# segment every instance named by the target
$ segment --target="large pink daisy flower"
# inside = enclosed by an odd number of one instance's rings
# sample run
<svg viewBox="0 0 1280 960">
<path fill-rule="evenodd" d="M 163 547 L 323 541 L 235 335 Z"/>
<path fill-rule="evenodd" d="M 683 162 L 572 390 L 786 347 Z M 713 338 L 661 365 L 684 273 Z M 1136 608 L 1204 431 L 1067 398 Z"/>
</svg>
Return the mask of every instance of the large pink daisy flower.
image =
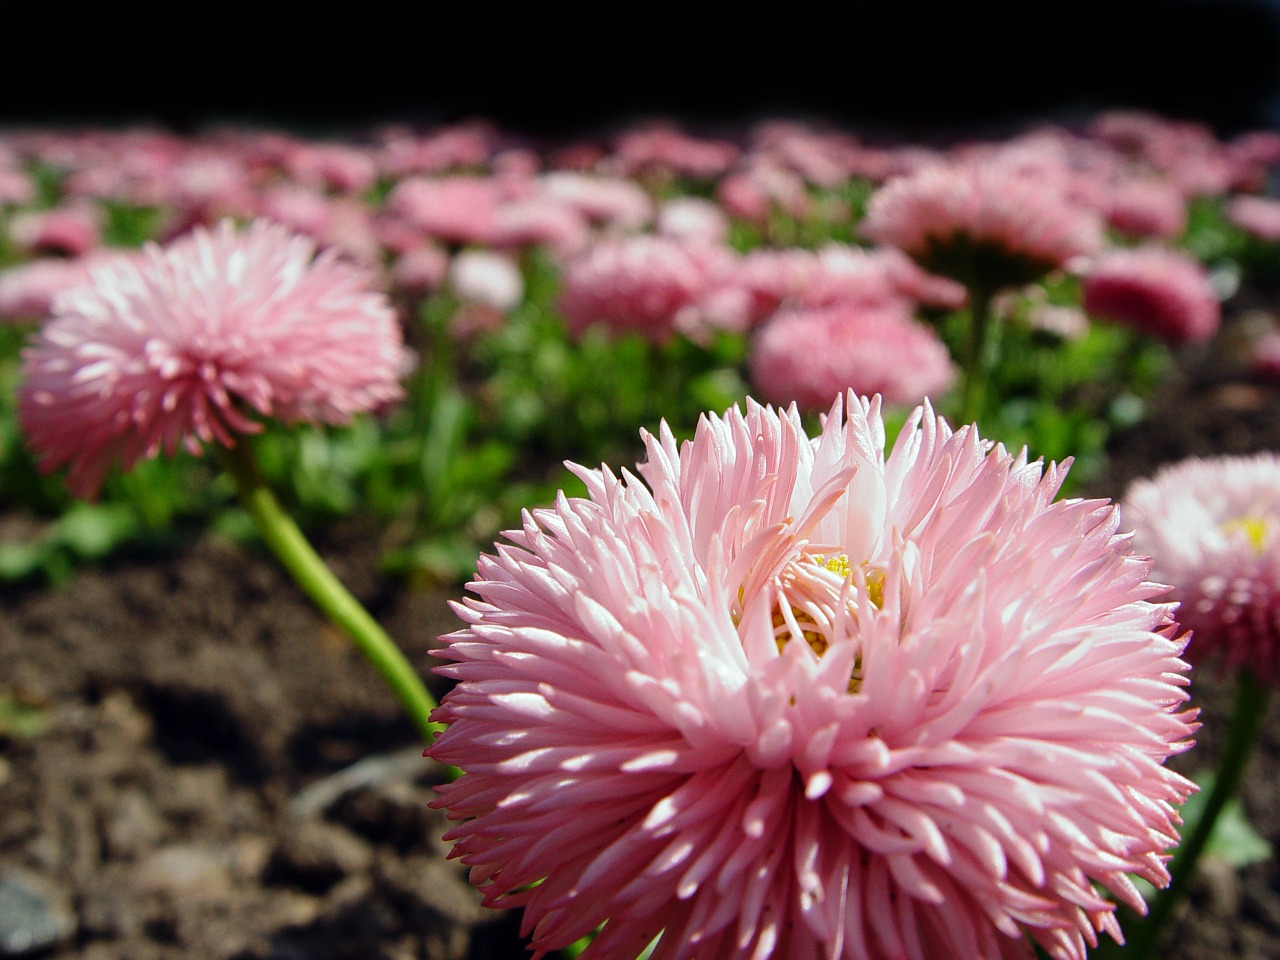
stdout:
<svg viewBox="0 0 1280 960">
<path fill-rule="evenodd" d="M 228 221 L 211 231 L 200 229 L 165 248 L 150 244 L 142 256 L 122 256 L 93 268 L 91 283 L 57 297 L 52 316 L 23 353 L 19 413 L 26 438 L 46 471 L 70 463 L 69 486 L 79 495 L 94 496 L 114 461 L 127 469 L 137 461 L 183 445 L 194 451 L 210 441 L 232 447 L 235 435 L 261 430 L 251 412 L 290 421 L 345 423 L 356 413 L 376 409 L 401 397 L 399 378 L 409 364 L 397 318 L 384 295 L 371 291 L 367 273 L 327 252 L 314 260 L 314 243 L 260 220 L 239 234 Z"/>
<path fill-rule="evenodd" d="M 1154 556 L 1154 575 L 1174 587 L 1173 598 L 1181 602 L 1178 619 L 1194 633 L 1187 652 L 1198 662 L 1217 657 L 1228 667 L 1249 667 L 1263 682 L 1280 682 L 1280 456 L 1270 452 L 1256 455 L 1187 460 L 1163 468 L 1152 477 L 1134 482 L 1123 500 L 1124 521 L 1134 526 L 1134 547 Z"/>
<path fill-rule="evenodd" d="M 633 960 L 659 934 L 654 958 L 967 958 L 1031 958 L 1033 940 L 1057 960 L 1081 960 L 1102 930 L 1120 936 L 1109 893 L 1141 912 L 1143 901 L 1127 874 L 1166 884 L 1164 851 L 1177 842 L 1175 807 L 1194 787 L 1162 764 L 1192 733 L 1176 624 L 1118 526 L 1118 512 L 1108 501 L 1053 501 L 1066 470 L 1025 461 L 918 408 L 886 459 L 879 403 L 850 395 L 830 409 L 819 438 L 806 438 L 797 411 L 748 406 L 702 420 L 692 442 L 648 436 L 640 476 L 577 468 L 590 496 L 531 512 L 496 555 L 481 557 L 472 597 L 454 607 L 467 626 L 444 639 L 445 674 L 459 681 L 434 716 L 449 725 L 429 754 L 464 771 L 436 802 L 461 822 L 447 835 L 491 906 L 521 906 L 539 956 L 603 926 L 585 957 Z"/>
</svg>

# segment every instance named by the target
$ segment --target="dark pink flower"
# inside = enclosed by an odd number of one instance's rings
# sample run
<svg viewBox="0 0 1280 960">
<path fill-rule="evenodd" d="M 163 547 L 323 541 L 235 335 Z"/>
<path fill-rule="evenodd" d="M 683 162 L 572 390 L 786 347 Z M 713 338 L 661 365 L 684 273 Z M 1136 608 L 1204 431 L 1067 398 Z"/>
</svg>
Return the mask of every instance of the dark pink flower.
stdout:
<svg viewBox="0 0 1280 960">
<path fill-rule="evenodd" d="M 1204 269 L 1198 261 L 1181 252 L 1159 247 L 1112 250 L 1100 257 L 1086 272 L 1083 283 L 1083 307 L 1092 316 L 1129 325 L 1144 333 L 1175 343 L 1206 340 L 1217 331 L 1221 318 L 1220 305 Z"/>
</svg>

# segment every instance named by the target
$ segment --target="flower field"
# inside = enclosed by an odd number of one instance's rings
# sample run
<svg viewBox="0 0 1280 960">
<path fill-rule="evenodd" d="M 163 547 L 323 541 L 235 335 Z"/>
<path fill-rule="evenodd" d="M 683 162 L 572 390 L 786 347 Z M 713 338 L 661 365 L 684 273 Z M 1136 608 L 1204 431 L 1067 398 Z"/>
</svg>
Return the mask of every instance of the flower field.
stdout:
<svg viewBox="0 0 1280 960">
<path fill-rule="evenodd" d="M 0 131 L 0 887 L 0 955 L 67 957 L 405 957 L 508 960 L 532 949 L 584 957 L 1110 957 L 1275 956 L 1280 949 L 1276 735 L 1264 722 L 1276 665 L 1280 482 L 1280 438 L 1280 132 L 1219 136 L 1206 126 L 1133 110 L 980 138 L 911 141 L 780 119 L 727 131 L 640 122 L 595 138 L 523 138 L 482 122 L 426 129 L 388 125 L 327 141 L 264 129 Z M 1137 916 L 1169 881 L 1168 860 L 1214 799 L 1202 855 L 1145 927 Z"/>
</svg>

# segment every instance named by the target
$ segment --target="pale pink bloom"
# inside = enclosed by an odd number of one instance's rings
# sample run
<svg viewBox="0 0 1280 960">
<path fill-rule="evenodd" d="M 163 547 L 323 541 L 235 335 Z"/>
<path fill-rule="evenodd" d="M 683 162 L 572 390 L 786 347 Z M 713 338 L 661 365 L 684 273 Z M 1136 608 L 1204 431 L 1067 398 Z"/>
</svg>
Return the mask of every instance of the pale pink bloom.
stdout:
<svg viewBox="0 0 1280 960">
<path fill-rule="evenodd" d="M 865 395 L 881 394 L 886 403 L 907 406 L 945 393 L 955 381 L 956 369 L 945 346 L 931 328 L 917 322 L 898 304 L 861 305 L 847 304 L 820 309 L 797 309 L 780 311 L 757 331 L 748 360 L 751 380 L 763 398 L 778 405 L 794 402 L 803 410 L 822 412 L 848 388 Z"/>
<path fill-rule="evenodd" d="M 762 321 L 785 305 L 814 308 L 842 305 L 901 305 L 904 309 L 915 303 L 952 309 L 964 303 L 965 289 L 951 280 L 926 274 L 899 251 L 888 247 L 872 251 L 832 244 L 816 252 L 799 249 L 756 249 L 742 257 L 721 285 L 742 291 L 746 295 L 740 302 L 745 315 L 733 328 L 745 329 Z"/>
<path fill-rule="evenodd" d="M 1231 198 L 1226 207 L 1226 218 L 1246 232 L 1271 243 L 1280 242 L 1280 199 L 1258 196 L 1242 195 Z"/>
<path fill-rule="evenodd" d="M 234 445 L 236 435 L 260 431 L 254 413 L 291 422 L 347 423 L 355 413 L 379 409 L 401 397 L 399 378 L 409 363 L 397 318 L 384 296 L 369 290 L 367 273 L 326 253 L 313 261 L 315 245 L 277 225 L 260 220 L 240 234 L 226 221 L 213 231 L 200 229 L 164 248 L 150 243 L 142 256 L 120 256 L 94 268 L 91 285 L 74 288 L 54 301 L 54 314 L 23 353 L 19 408 L 21 426 L 44 471 L 69 463 L 68 485 L 79 495 L 93 497 L 114 462 L 128 470 L 136 461 L 182 446 L 197 452 L 203 444 Z"/>
<path fill-rule="evenodd" d="M 426 235 L 448 243 L 490 243 L 497 228 L 498 211 L 504 199 L 501 185 L 494 180 L 472 176 L 453 176 L 436 179 L 419 177 L 401 180 L 388 195 L 386 206 L 388 212 L 412 225 Z"/>
<path fill-rule="evenodd" d="M 572 206 L 555 200 L 535 196 L 502 201 L 495 211 L 491 231 L 487 239 L 487 244 L 501 248 L 516 248 L 530 246 L 545 246 L 559 259 L 566 259 L 587 247 L 591 240 L 591 231 L 585 218 Z"/>
<path fill-rule="evenodd" d="M 484 123 L 471 123 L 433 130 L 429 134 L 420 135 L 403 128 L 388 128 L 382 132 L 380 148 L 375 152 L 375 161 L 381 173 L 396 178 L 426 174 L 435 174 L 454 169 L 480 167 L 487 164 L 494 150 L 496 131 Z"/>
<path fill-rule="evenodd" d="M 664 175 L 680 175 L 703 179 L 710 179 L 725 173 L 737 159 L 740 153 L 739 148 L 727 141 L 695 137 L 668 126 L 653 126 L 648 128 L 628 130 L 615 141 L 613 157 L 623 175 L 632 176 L 656 173 Z"/>
<path fill-rule="evenodd" d="M 299 143 L 284 157 L 284 165 L 288 175 L 304 186 L 324 190 L 333 190 L 343 193 L 356 193 L 366 190 L 374 184 L 378 176 L 372 154 L 353 146 L 337 143 Z"/>
<path fill-rule="evenodd" d="M 101 209 L 95 205 L 77 201 L 46 210 L 17 212 L 8 221 L 8 235 L 13 244 L 24 251 L 38 253 L 58 253 L 76 258 L 100 246 L 103 215 Z"/>
<path fill-rule="evenodd" d="M 524 907 L 524 929 L 541 956 L 604 926 L 589 950 L 600 960 L 633 960 L 660 934 L 655 956 L 670 960 L 833 958 L 840 960 L 1030 960 L 1034 941 L 1056 960 L 1083 960 L 1102 930 L 1117 938 L 1116 901 L 1146 910 L 1128 873 L 1164 885 L 1166 851 L 1177 843 L 1177 807 L 1195 787 L 1163 762 L 1188 747 L 1194 727 L 1172 609 L 1118 527 L 1118 512 L 1107 500 L 1054 500 L 1067 468 L 1028 461 L 918 408 L 885 458 L 880 402 L 849 395 L 832 406 L 817 439 L 806 438 L 798 411 L 748 406 L 702 419 L 692 440 L 679 444 L 666 426 L 649 437 L 639 475 L 575 468 L 589 495 L 528 512 L 495 553 L 480 558 L 471 596 L 453 607 L 466 626 L 444 637 L 440 672 L 458 682 L 433 716 L 449 726 L 428 754 L 464 771 L 435 801 L 458 823 L 446 835 L 490 906 Z"/>
<path fill-rule="evenodd" d="M 602 240 L 566 264 L 559 304 L 572 335 L 579 336 L 592 326 L 600 325 L 612 333 L 638 332 L 657 342 L 667 340 L 678 329 L 684 312 L 692 310 L 699 299 L 714 288 L 732 268 L 732 257 L 727 249 L 708 244 L 649 235 Z"/>
<path fill-rule="evenodd" d="M 496 153 L 491 160 L 490 167 L 494 176 L 504 180 L 532 181 L 542 169 L 542 162 L 536 151 L 526 148 L 512 147 Z"/>
<path fill-rule="evenodd" d="M 890 181 L 872 196 L 861 230 L 867 238 L 902 249 L 929 271 L 965 282 L 994 287 L 1020 285 L 1102 249 L 1102 230 L 1096 214 L 1069 204 L 1056 186 L 997 163 L 993 164 L 933 167 Z"/>
<path fill-rule="evenodd" d="M 1221 318 L 1220 305 L 1204 268 L 1197 260 L 1182 252 L 1159 247 L 1115 249 L 1099 257 L 1088 269 L 1083 280 L 1083 308 L 1092 316 L 1129 325 L 1144 333 L 1175 343 L 1207 340 L 1217 331 Z"/>
<path fill-rule="evenodd" d="M 0 205 L 11 206 L 23 206 L 31 203 L 35 200 L 37 193 L 37 188 L 33 179 L 23 170 L 8 167 L 0 166 Z"/>
<path fill-rule="evenodd" d="M 368 207 L 350 198 L 325 195 L 298 184 L 280 183 L 262 192 L 258 199 L 256 214 L 286 226 L 295 232 L 313 239 L 321 249 L 333 248 L 361 263 L 372 265 L 381 261 L 381 249 Z"/>
<path fill-rule="evenodd" d="M 922 306 L 948 310 L 956 309 L 963 305 L 967 296 L 965 288 L 953 280 L 925 272 L 901 251 L 894 247 L 883 247 L 868 251 L 857 247 L 831 244 L 817 251 L 822 270 L 815 282 L 815 288 L 802 296 L 803 301 L 813 305 L 855 298 L 838 296 L 839 287 L 846 283 L 856 284 L 877 274 L 885 279 L 896 297 Z M 832 297 L 832 286 L 838 294 Z"/>
<path fill-rule="evenodd" d="M 1186 202 L 1182 193 L 1166 181 L 1154 178 L 1128 178 L 1110 186 L 1103 213 L 1109 226 L 1129 236 L 1168 239 L 1176 238 L 1184 231 L 1187 221 Z"/>
<path fill-rule="evenodd" d="M 520 303 L 524 293 L 524 283 L 518 266 L 508 257 L 497 252 L 473 249 L 461 251 L 454 255 L 448 269 L 449 282 L 456 296 L 462 301 L 483 304 L 503 312 L 508 311 Z"/>
<path fill-rule="evenodd" d="M 561 171 L 546 174 L 538 179 L 538 189 L 547 198 L 570 207 L 594 224 L 629 231 L 638 230 L 653 221 L 654 205 L 646 192 L 636 183 L 618 178 L 600 177 Z"/>
<path fill-rule="evenodd" d="M 422 245 L 404 252 L 393 261 L 390 270 L 391 283 L 395 287 L 413 294 L 422 295 L 433 292 L 443 284 L 449 272 L 450 258 L 446 251 L 434 245 Z"/>
<path fill-rule="evenodd" d="M 690 238 L 696 237 L 712 243 L 725 243 L 729 232 L 729 222 L 721 208 L 711 201 L 695 196 L 679 196 L 666 201 L 659 208 L 655 228 L 657 233 L 668 236 Z"/>
<path fill-rule="evenodd" d="M 813 212 L 812 200 L 802 179 L 795 173 L 770 163 L 755 162 L 748 167 L 724 177 L 717 186 L 717 198 L 724 209 L 733 216 L 763 225 L 772 213 L 779 212 L 796 219 L 807 219 Z"/>
<path fill-rule="evenodd" d="M 1160 469 L 1150 478 L 1132 483 L 1123 501 L 1123 520 L 1134 527 L 1134 549 L 1153 556 L 1153 577 L 1173 586 L 1171 598 L 1180 602 L 1178 618 L 1193 634 L 1186 653 L 1198 664 L 1218 658 L 1226 668 L 1246 667 L 1266 683 L 1280 682 L 1280 455 L 1265 453 L 1255 455 L 1189 459 Z"/>
<path fill-rule="evenodd" d="M 1280 131 L 1260 130 L 1246 133 L 1235 138 L 1227 146 L 1227 152 L 1235 170 L 1230 189 L 1241 191 L 1258 191 L 1266 188 L 1272 168 L 1280 164 Z"/>
</svg>

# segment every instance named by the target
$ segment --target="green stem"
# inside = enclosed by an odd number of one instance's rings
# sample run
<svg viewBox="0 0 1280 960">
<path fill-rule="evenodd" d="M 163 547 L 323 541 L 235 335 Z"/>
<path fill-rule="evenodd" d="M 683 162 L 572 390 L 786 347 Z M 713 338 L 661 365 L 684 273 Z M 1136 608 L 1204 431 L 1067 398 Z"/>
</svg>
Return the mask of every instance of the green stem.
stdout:
<svg viewBox="0 0 1280 960">
<path fill-rule="evenodd" d="M 396 696 L 423 737 L 430 742 L 445 726 L 429 721 L 429 713 L 437 706 L 414 670 L 394 643 L 359 602 L 341 583 L 314 550 L 291 518 L 281 508 L 261 479 L 247 439 L 242 438 L 235 448 L 215 447 L 222 465 L 234 480 L 241 501 L 251 517 L 262 539 L 305 593 L 330 620 L 350 637 L 358 649 L 375 667 Z"/>
<path fill-rule="evenodd" d="M 980 420 L 984 411 L 987 372 L 988 339 L 991 326 L 990 307 L 992 296 L 988 289 L 973 283 L 968 289 L 970 305 L 970 326 L 965 363 L 962 405 L 959 423 L 966 424 Z"/>
<path fill-rule="evenodd" d="M 1164 926 L 1182 897 L 1218 818 L 1228 800 L 1235 795 L 1267 712 L 1270 690 L 1247 669 L 1241 669 L 1237 678 L 1236 700 L 1226 737 L 1225 748 L 1214 782 L 1202 813 L 1191 834 L 1180 844 L 1170 864 L 1171 882 L 1154 900 L 1147 916 L 1134 927 L 1121 954 L 1127 960 L 1143 960 L 1151 955 Z"/>
</svg>

